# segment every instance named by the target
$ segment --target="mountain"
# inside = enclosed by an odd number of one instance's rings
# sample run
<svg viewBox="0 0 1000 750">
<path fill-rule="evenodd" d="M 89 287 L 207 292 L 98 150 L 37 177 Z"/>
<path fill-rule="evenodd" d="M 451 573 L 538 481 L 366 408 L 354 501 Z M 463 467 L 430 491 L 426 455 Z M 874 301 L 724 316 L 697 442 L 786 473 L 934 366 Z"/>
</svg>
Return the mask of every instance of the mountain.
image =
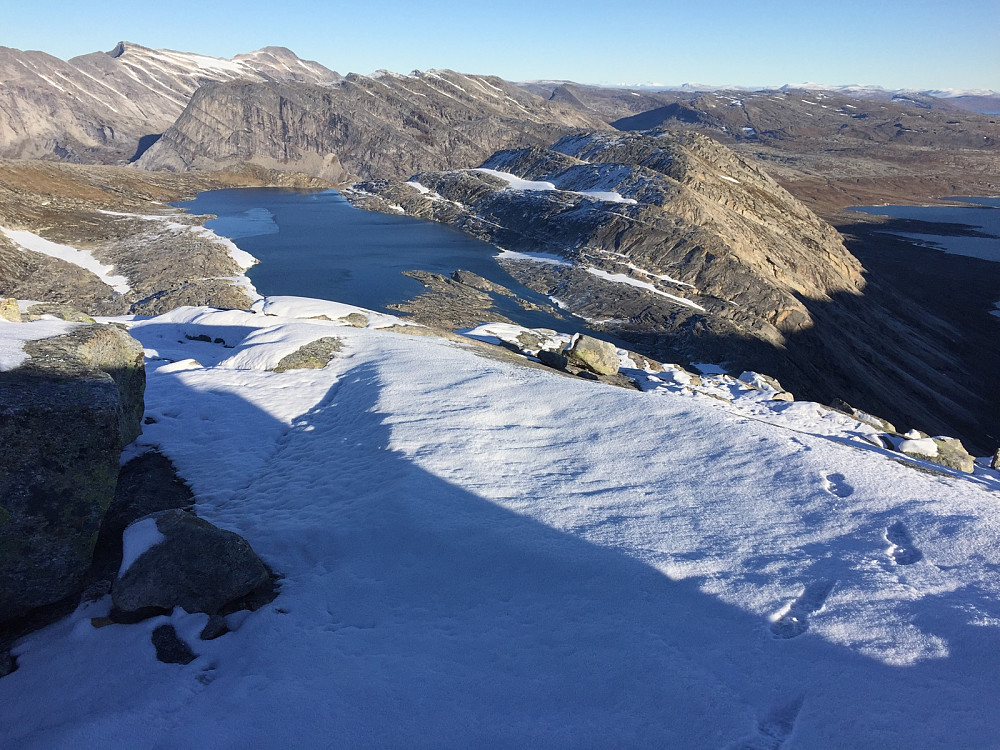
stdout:
<svg viewBox="0 0 1000 750">
<path fill-rule="evenodd" d="M 826 403 L 838 397 L 899 422 L 935 432 L 961 435 L 979 446 L 989 446 L 993 412 L 986 390 L 966 381 L 953 327 L 886 287 L 866 284 L 862 267 L 835 230 L 777 184 L 761 167 L 701 134 L 679 131 L 566 136 L 549 148 L 498 152 L 478 169 L 419 173 L 408 182 L 369 181 L 345 193 L 358 206 L 446 222 L 515 254 L 499 256 L 514 278 L 643 354 L 668 361 L 724 362 L 733 369 L 750 369 L 774 375 L 795 392 Z M 439 308 L 449 304 L 447 290 L 433 301 Z"/>
<path fill-rule="evenodd" d="M 335 84 L 323 86 L 281 82 L 250 83 L 242 81 L 202 86 L 174 124 L 138 161 L 140 168 L 182 171 L 248 163 L 303 172 L 339 181 L 351 174 L 366 177 L 402 178 L 421 170 L 465 167 L 479 163 L 495 150 L 511 146 L 549 143 L 562 135 L 579 129 L 608 128 L 605 122 L 565 104 L 545 101 L 497 77 L 468 75 L 446 70 L 432 70 L 405 75 L 383 72 L 374 76 L 351 74 Z"/>
<path fill-rule="evenodd" d="M 118 163 L 131 158 L 176 120 L 196 89 L 205 83 L 231 80 L 294 81 L 322 85 L 338 82 L 341 76 L 314 62 L 300 60 L 289 49 L 269 47 L 228 60 L 189 53 L 152 49 L 121 41 L 112 51 L 92 53 L 64 61 L 42 52 L 22 51 L 0 46 L 0 156 L 10 158 L 58 158 L 75 162 Z"/>
<path fill-rule="evenodd" d="M 996 116 L 966 111 L 956 106 L 966 91 L 953 98 L 935 98 L 924 92 L 889 92 L 861 87 L 844 87 L 840 90 L 784 87 L 772 90 L 688 90 L 660 91 L 596 87 L 562 82 L 524 84 L 527 89 L 552 101 L 561 102 L 603 119 L 621 130 L 641 131 L 656 128 L 680 128 L 700 131 L 746 155 L 761 160 L 780 183 L 824 217 L 839 221 L 838 212 L 848 206 L 878 203 L 932 201 L 946 195 L 994 195 L 1000 192 L 1000 123 Z"/>
</svg>

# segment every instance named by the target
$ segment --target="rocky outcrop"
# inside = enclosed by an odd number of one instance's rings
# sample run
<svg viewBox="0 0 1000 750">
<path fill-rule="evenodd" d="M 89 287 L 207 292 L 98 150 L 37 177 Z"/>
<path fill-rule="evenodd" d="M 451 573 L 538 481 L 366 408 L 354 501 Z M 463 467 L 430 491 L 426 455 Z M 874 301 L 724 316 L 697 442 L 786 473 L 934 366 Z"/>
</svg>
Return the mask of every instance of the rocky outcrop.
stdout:
<svg viewBox="0 0 1000 750">
<path fill-rule="evenodd" d="M 294 369 L 320 369 L 326 366 L 343 348 L 343 340 L 337 337 L 330 336 L 316 339 L 304 345 L 294 352 L 282 358 L 274 368 L 274 372 L 282 372 Z"/>
<path fill-rule="evenodd" d="M 214 614 L 269 582 L 269 572 L 244 538 L 232 532 L 221 529 L 184 510 L 167 510 L 142 518 L 126 529 L 124 541 L 125 558 L 120 572 L 112 587 L 112 600 L 120 618 L 167 612 L 178 606 L 190 613 L 199 612 Z"/>
<path fill-rule="evenodd" d="M 57 158 L 86 163 L 122 163 L 138 154 L 175 121 L 196 89 L 209 82 L 240 79 L 262 81 L 295 81 L 327 85 L 341 80 L 339 75 L 314 62 L 301 60 L 285 48 L 269 47 L 228 60 L 169 50 L 155 50 L 122 41 L 113 50 L 88 54 L 64 61 L 42 52 L 0 48 L 0 156 L 11 158 Z"/>
<path fill-rule="evenodd" d="M 140 433 L 145 379 L 142 346 L 117 325 L 80 325 L 66 334 L 23 344 L 29 359 L 14 369 L 0 374 L 0 622 L 23 616 L 31 610 L 79 594 L 90 564 L 100 524 L 115 491 L 120 450 Z"/>
<path fill-rule="evenodd" d="M 199 89 L 178 119 L 137 162 L 140 167 L 153 170 L 215 169 L 221 166 L 249 163 L 315 175 L 334 181 L 345 181 L 349 176 L 402 178 L 420 170 L 465 167 L 477 164 L 496 150 L 510 146 L 548 143 L 566 133 L 582 129 L 607 128 L 604 122 L 561 104 L 548 102 L 496 77 L 465 75 L 441 69 L 405 75 L 386 73 L 371 77 L 353 74 L 330 86 L 271 82 L 261 83 L 235 82 L 206 85 Z"/>
<path fill-rule="evenodd" d="M 370 209 L 397 212 L 448 223 L 508 251 L 499 261 L 516 280 L 587 320 L 587 326 L 659 361 L 724 362 L 736 369 L 773 374 L 799 397 L 826 403 L 838 395 L 875 412 L 940 433 L 981 439 L 986 418 L 976 407 L 982 402 L 954 376 L 962 367 L 948 347 L 948 326 L 905 303 L 899 296 L 869 295 L 861 264 L 846 249 L 838 233 L 777 184 L 759 166 L 700 134 L 687 132 L 569 135 L 547 149 L 529 148 L 496 153 L 478 169 L 419 173 L 406 182 L 368 181 L 345 193 L 354 204 Z"/>
</svg>

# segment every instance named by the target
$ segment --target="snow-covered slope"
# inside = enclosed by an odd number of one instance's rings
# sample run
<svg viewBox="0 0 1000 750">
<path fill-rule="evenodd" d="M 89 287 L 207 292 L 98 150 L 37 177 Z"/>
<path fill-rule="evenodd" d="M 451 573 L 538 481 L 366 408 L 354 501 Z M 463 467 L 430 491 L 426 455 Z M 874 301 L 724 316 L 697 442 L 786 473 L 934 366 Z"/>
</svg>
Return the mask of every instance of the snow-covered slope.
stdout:
<svg viewBox="0 0 1000 750">
<path fill-rule="evenodd" d="M 695 389 L 682 372 L 630 373 L 645 383 L 640 393 L 481 356 L 474 346 L 385 330 L 391 318 L 372 316 L 361 330 L 314 318 L 317 302 L 259 301 L 256 313 L 188 308 L 131 325 L 148 354 L 147 425 L 138 445 L 159 445 L 193 487 L 201 516 L 245 535 L 266 561 L 284 576 L 277 600 L 255 613 L 229 616 L 232 633 L 206 643 L 195 638 L 206 617 L 176 612 L 171 619 L 200 656 L 186 667 L 157 663 L 148 634 L 167 618 L 94 629 L 89 618 L 107 613 L 105 598 L 18 644 L 19 670 L 0 680 L 0 736 L 7 747 L 676 747 L 683 748 L 988 747 L 1000 733 L 997 638 L 1000 618 L 998 479 L 988 468 L 963 477 L 887 453 L 866 440 L 867 427 L 806 402 L 778 403 L 729 379 Z M 323 370 L 268 371 L 303 343 L 330 334 L 343 338 L 344 352 Z M 190 340 L 201 333 L 226 345 Z"/>
</svg>

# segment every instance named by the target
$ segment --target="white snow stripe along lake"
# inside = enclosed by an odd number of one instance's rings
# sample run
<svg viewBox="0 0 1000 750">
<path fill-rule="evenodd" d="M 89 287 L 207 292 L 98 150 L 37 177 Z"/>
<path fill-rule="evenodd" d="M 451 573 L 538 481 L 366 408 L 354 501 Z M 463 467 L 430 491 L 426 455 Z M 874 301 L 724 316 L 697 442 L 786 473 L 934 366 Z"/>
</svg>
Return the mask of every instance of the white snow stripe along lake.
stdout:
<svg viewBox="0 0 1000 750">
<path fill-rule="evenodd" d="M 9 239 L 25 249 L 59 259 L 84 269 L 94 274 L 103 282 L 119 293 L 127 293 L 131 289 L 127 278 L 121 275 L 113 275 L 114 267 L 100 262 L 89 251 L 76 249 L 70 246 L 53 242 L 25 230 L 10 230 L 0 226 L 0 231 Z"/>
</svg>

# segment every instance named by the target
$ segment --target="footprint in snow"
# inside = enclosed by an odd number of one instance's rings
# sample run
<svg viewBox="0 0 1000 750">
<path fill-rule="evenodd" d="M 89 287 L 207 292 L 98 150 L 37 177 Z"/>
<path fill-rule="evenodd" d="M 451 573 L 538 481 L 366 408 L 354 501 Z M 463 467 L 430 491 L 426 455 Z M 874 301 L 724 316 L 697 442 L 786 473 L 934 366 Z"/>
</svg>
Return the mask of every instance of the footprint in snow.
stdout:
<svg viewBox="0 0 1000 750">
<path fill-rule="evenodd" d="M 890 546 L 887 552 L 897 565 L 909 565 L 917 562 L 923 558 L 922 552 L 915 544 L 906 526 L 900 521 L 896 521 L 886 529 L 884 536 Z"/>
<path fill-rule="evenodd" d="M 796 719 L 800 712 L 804 701 L 802 696 L 789 702 L 777 705 L 773 708 L 757 723 L 754 734 L 731 746 L 731 750 L 779 750 L 792 733 Z"/>
<path fill-rule="evenodd" d="M 852 486 L 847 482 L 845 476 L 839 473 L 835 473 L 824 476 L 826 486 L 826 490 L 837 497 L 845 498 L 852 494 L 854 490 Z"/>
<path fill-rule="evenodd" d="M 801 635 L 807 631 L 809 627 L 808 616 L 819 611 L 832 591 L 836 582 L 832 580 L 819 580 L 807 585 L 803 591 L 771 625 L 772 634 L 777 638 L 784 639 L 790 639 Z"/>
</svg>

